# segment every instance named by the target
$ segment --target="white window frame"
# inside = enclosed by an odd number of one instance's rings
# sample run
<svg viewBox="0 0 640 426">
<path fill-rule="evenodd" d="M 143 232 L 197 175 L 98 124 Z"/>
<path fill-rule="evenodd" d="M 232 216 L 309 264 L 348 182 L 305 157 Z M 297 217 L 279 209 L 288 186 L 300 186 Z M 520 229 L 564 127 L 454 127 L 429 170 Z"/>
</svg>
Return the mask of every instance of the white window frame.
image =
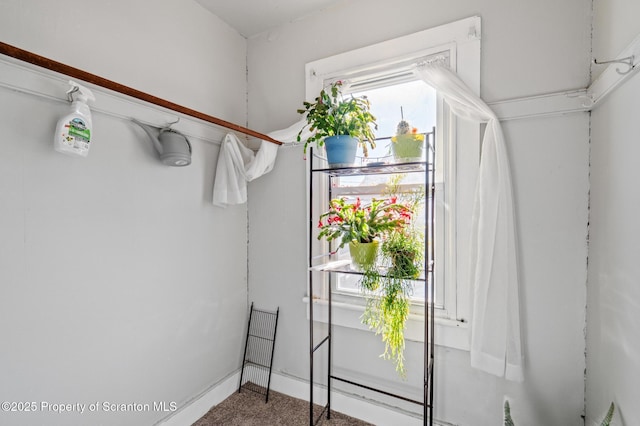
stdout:
<svg viewBox="0 0 640 426">
<path fill-rule="evenodd" d="M 469 290 L 469 257 L 468 242 L 470 238 L 471 213 L 480 155 L 481 133 L 479 124 L 457 119 L 442 106 L 443 102 L 439 99 L 438 103 L 440 110 L 437 119 L 436 137 L 441 138 L 436 145 L 446 146 L 445 153 L 437 152 L 441 159 L 447 162 L 446 190 L 447 220 L 453 225 L 448 227 L 446 257 L 444 261 L 445 290 L 445 306 L 436 313 L 436 344 L 464 350 L 469 350 L 468 322 L 470 309 Z M 343 79 L 355 79 L 359 76 L 400 70 L 404 67 L 408 69 L 428 57 L 444 52 L 448 57 L 450 67 L 475 93 L 479 94 L 480 78 L 480 35 L 481 23 L 479 17 L 473 17 L 312 62 L 306 65 L 306 99 L 314 99 L 327 82 Z M 366 330 L 359 317 L 365 306 L 359 301 L 339 297 L 333 301 L 334 325 Z M 423 341 L 424 318 L 419 308 L 409 316 L 405 335 L 408 340 Z M 324 194 L 314 197 L 314 211 L 323 211 L 322 207 L 328 205 L 325 195 L 329 192 L 321 185 L 313 188 L 314 194 Z M 315 252 L 321 252 L 323 242 L 311 241 L 320 249 Z M 327 319 L 320 314 L 314 319 L 324 323 Z M 313 298 L 314 303 L 323 304 L 327 302 L 319 298 Z M 321 308 L 316 312 L 326 312 Z M 317 178 L 314 182 L 324 181 Z"/>
</svg>

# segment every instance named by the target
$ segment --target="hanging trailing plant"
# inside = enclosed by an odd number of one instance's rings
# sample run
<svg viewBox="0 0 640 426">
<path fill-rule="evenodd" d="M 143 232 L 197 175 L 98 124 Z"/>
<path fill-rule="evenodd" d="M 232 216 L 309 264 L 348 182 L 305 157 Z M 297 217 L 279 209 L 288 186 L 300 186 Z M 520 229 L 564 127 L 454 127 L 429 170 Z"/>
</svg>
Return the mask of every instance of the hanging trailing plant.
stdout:
<svg viewBox="0 0 640 426">
<path fill-rule="evenodd" d="M 384 288 L 380 297 L 371 297 L 367 298 L 367 302 L 362 319 L 363 324 L 367 325 L 370 329 L 375 330 L 376 334 L 382 336 L 382 340 L 385 346 L 384 353 L 380 356 L 384 359 L 392 360 L 395 364 L 396 370 L 403 379 L 406 375 L 404 364 L 404 351 L 405 347 L 404 334 L 404 328 L 409 312 L 409 304 L 405 297 L 400 296 L 397 291 L 386 288 Z"/>
<path fill-rule="evenodd" d="M 394 362 L 397 372 L 403 377 L 405 376 L 404 359 L 405 340 L 404 331 L 410 308 L 410 300 L 413 290 L 412 281 L 420 274 L 423 257 L 424 247 L 421 235 L 413 230 L 393 231 L 382 244 L 382 255 L 377 267 L 368 269 L 364 274 L 360 284 L 367 301 L 364 314 L 361 321 L 381 336 L 385 346 L 385 351 L 381 356 Z M 380 272 L 381 265 L 385 266 L 386 272 Z"/>
<path fill-rule="evenodd" d="M 385 346 L 385 351 L 381 356 L 394 362 L 397 372 L 404 378 L 406 374 L 404 364 L 404 352 L 405 346 L 404 331 L 410 308 L 410 300 L 413 290 L 412 281 L 418 277 L 422 268 L 424 257 L 424 242 L 423 235 L 411 219 L 388 234 L 382 244 L 382 253 L 376 265 L 364 271 L 360 284 L 366 300 L 365 310 L 361 319 L 364 324 L 381 336 Z M 399 178 L 393 178 L 387 187 L 387 194 L 403 198 L 403 204 L 410 211 L 413 218 L 424 197 L 424 191 L 420 190 L 403 194 L 399 193 Z"/>
</svg>

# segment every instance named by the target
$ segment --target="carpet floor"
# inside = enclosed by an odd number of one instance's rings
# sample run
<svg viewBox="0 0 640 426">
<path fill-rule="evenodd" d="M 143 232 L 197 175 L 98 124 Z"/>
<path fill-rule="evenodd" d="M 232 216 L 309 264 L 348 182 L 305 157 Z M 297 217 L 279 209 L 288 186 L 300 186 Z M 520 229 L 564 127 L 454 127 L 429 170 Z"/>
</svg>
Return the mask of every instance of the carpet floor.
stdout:
<svg viewBox="0 0 640 426">
<path fill-rule="evenodd" d="M 236 392 L 221 403 L 215 406 L 192 426 L 298 426 L 309 425 L 309 405 L 307 401 L 298 399 L 273 391 L 269 392 L 269 401 L 265 404 L 265 396 L 252 391 L 244 390 L 240 393 Z M 331 419 L 326 420 L 326 412 L 316 424 L 321 425 L 354 426 L 365 426 L 370 424 L 331 410 Z M 323 409 L 318 406 L 315 410 L 315 416 L 316 420 Z"/>
</svg>

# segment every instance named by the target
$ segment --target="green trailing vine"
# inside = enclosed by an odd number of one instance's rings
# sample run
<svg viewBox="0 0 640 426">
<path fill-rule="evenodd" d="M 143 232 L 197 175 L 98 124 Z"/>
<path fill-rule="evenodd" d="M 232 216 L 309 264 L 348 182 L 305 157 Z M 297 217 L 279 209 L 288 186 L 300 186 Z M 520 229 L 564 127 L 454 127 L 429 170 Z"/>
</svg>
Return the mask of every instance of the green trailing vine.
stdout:
<svg viewBox="0 0 640 426">
<path fill-rule="evenodd" d="M 376 265 L 364 271 L 360 284 L 366 300 L 365 312 L 360 320 L 378 335 L 381 335 L 385 348 L 382 358 L 394 361 L 397 372 L 404 378 L 406 374 L 404 363 L 404 355 L 405 343 L 404 332 L 410 309 L 410 299 L 413 290 L 412 283 L 420 274 L 424 259 L 424 236 L 412 221 L 408 221 L 403 227 L 399 227 L 388 233 L 382 244 L 381 255 Z M 403 194 L 398 192 L 399 178 L 393 178 L 387 188 L 387 195 L 402 197 L 402 202 L 415 216 L 421 202 L 424 198 L 424 191 L 418 190 Z"/>
<path fill-rule="evenodd" d="M 362 319 L 364 324 L 368 325 L 372 329 L 381 336 L 385 346 L 385 351 L 381 356 L 385 359 L 391 359 L 395 364 L 396 370 L 403 378 L 406 374 L 404 366 L 404 350 L 405 346 L 404 333 L 405 324 L 409 314 L 409 302 L 404 290 L 400 288 L 403 280 L 385 279 L 383 294 L 379 297 L 372 297 L 367 300 L 367 305 Z"/>
</svg>

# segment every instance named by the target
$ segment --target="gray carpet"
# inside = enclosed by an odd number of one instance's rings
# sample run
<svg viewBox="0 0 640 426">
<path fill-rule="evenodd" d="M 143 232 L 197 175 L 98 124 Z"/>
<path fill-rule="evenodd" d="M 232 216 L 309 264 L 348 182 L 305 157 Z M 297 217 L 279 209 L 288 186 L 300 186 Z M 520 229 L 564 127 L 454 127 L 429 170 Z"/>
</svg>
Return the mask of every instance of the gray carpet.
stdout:
<svg viewBox="0 0 640 426">
<path fill-rule="evenodd" d="M 270 391 L 268 403 L 265 403 L 265 396 L 249 390 L 244 390 L 240 393 L 236 392 L 221 403 L 214 407 L 204 416 L 192 425 L 194 426 L 268 426 L 274 425 L 298 426 L 309 425 L 309 403 L 274 391 Z M 332 409 L 330 421 L 326 419 L 326 412 L 316 424 L 321 425 L 356 426 L 365 426 L 370 424 L 334 411 Z M 317 419 L 322 410 L 321 406 L 316 408 L 315 418 Z"/>
</svg>

